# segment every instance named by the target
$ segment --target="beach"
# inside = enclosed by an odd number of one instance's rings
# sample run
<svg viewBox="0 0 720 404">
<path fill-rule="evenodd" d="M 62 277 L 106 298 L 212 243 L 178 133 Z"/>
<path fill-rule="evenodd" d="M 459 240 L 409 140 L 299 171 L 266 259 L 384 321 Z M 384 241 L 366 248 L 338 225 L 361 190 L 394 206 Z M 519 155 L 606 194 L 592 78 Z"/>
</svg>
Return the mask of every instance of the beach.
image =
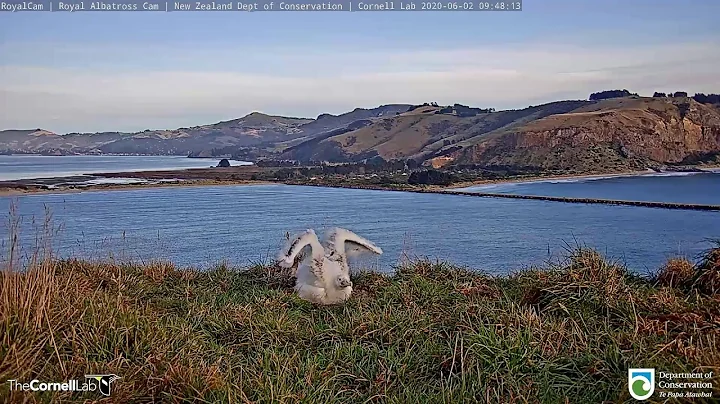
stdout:
<svg viewBox="0 0 720 404">
<path fill-rule="evenodd" d="M 480 180 L 453 184 L 452 186 L 442 188 L 449 190 L 456 190 L 473 186 L 492 185 L 510 183 L 521 183 L 545 181 L 566 180 L 585 180 L 636 176 L 651 175 L 666 175 L 684 173 L 689 174 L 703 172 L 701 171 L 672 171 L 660 172 L 648 169 L 648 170 L 625 171 L 609 173 L 576 174 L 541 176 L 532 176 L 521 178 L 504 179 L 494 180 Z M 714 166 L 703 166 L 698 168 L 704 171 L 708 171 L 713 172 L 719 170 L 720 166 L 712 165 Z"/>
</svg>

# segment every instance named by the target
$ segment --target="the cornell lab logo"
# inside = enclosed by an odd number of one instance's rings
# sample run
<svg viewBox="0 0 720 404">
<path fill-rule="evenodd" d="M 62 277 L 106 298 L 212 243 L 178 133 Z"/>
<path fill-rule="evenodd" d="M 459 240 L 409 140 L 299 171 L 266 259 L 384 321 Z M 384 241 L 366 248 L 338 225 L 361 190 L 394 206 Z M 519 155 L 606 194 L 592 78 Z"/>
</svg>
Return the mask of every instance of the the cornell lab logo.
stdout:
<svg viewBox="0 0 720 404">
<path fill-rule="evenodd" d="M 110 374 L 106 375 L 85 375 L 86 379 L 93 380 L 97 383 L 98 391 L 105 396 L 110 396 L 111 388 L 111 383 L 120 378 L 120 377 L 114 374 Z"/>
<path fill-rule="evenodd" d="M 111 384 L 120 377 L 114 374 L 106 374 L 102 375 L 85 375 L 85 381 L 73 379 L 63 382 L 44 382 L 35 378 L 29 382 L 24 383 L 14 379 L 7 380 L 10 384 L 10 390 L 38 392 L 53 391 L 67 391 L 84 393 L 87 392 L 98 392 L 105 396 L 110 396 L 111 392 Z"/>
<path fill-rule="evenodd" d="M 628 388 L 631 396 L 637 400 L 645 400 L 652 396 L 655 388 L 655 371 L 653 368 L 637 369 L 631 369 L 628 370 Z"/>
</svg>

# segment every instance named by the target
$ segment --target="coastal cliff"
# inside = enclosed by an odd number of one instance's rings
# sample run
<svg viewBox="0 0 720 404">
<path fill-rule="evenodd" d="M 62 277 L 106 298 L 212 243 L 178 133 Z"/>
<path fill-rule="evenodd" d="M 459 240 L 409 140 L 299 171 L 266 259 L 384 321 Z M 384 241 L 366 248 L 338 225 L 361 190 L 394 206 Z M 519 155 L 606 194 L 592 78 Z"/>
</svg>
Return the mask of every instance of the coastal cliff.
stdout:
<svg viewBox="0 0 720 404">
<path fill-rule="evenodd" d="M 517 129 L 492 135 L 467 148 L 453 154 L 454 160 L 465 163 L 532 166 L 548 169 L 575 169 L 581 171 L 592 169 L 637 169 L 659 164 L 689 164 L 704 160 L 713 161 L 720 153 L 720 111 L 715 107 L 702 104 L 688 98 L 664 99 L 628 99 L 608 100 L 567 113 L 554 115 L 532 122 Z"/>
</svg>

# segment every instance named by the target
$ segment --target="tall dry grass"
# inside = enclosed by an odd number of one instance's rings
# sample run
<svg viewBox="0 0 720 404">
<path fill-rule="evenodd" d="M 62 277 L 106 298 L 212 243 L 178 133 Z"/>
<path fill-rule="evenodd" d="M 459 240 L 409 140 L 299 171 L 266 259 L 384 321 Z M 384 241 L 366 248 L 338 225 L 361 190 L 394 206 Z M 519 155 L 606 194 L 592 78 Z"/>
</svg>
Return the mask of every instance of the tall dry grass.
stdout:
<svg viewBox="0 0 720 404">
<path fill-rule="evenodd" d="M 676 372 L 711 371 L 720 374 L 720 299 L 716 291 L 701 284 L 717 256 L 713 249 L 694 268 L 690 280 L 666 282 L 636 276 L 619 263 L 608 261 L 594 250 L 573 249 L 561 265 L 522 271 L 507 277 L 496 277 L 428 260 L 405 261 L 392 276 L 364 272 L 354 278 L 355 291 L 348 304 L 332 307 L 316 307 L 296 297 L 290 273 L 268 264 L 236 269 L 223 264 L 207 272 L 178 268 L 167 262 L 143 263 L 57 259 L 52 253 L 2 270 L 0 281 L 0 379 L 60 381 L 90 373 L 115 373 L 123 378 L 114 383 L 108 402 L 364 402 L 622 402 L 630 399 L 626 386 L 628 367 L 647 367 Z M 11 392 L 6 384 L 0 385 L 0 402 L 75 402 L 100 400 L 99 394 Z M 720 392 L 720 379 L 714 378 L 716 398 Z"/>
</svg>

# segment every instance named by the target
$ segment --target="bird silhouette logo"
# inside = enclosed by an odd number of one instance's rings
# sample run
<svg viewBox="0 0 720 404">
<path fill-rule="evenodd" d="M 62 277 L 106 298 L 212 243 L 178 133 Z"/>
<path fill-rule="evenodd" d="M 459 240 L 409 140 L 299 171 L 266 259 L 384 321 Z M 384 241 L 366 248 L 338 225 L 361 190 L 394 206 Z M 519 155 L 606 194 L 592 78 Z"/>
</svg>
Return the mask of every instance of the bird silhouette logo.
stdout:
<svg viewBox="0 0 720 404">
<path fill-rule="evenodd" d="M 105 396 L 110 396 L 111 383 L 120 378 L 122 378 L 114 374 L 109 374 L 105 375 L 85 375 L 86 379 L 96 380 L 97 382 L 99 392 Z"/>
</svg>

